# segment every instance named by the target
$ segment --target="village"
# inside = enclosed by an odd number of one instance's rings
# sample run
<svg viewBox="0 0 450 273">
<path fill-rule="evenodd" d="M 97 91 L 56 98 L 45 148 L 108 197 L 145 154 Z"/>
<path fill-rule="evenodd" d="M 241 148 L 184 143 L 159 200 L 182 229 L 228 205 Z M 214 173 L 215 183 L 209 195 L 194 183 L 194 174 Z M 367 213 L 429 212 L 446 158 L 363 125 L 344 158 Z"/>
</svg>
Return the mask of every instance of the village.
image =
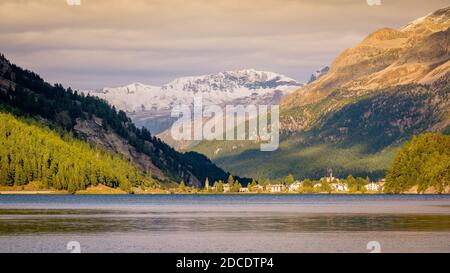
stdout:
<svg viewBox="0 0 450 273">
<path fill-rule="evenodd" d="M 327 194 L 336 193 L 383 193 L 383 189 L 385 181 L 384 179 L 376 182 L 372 181 L 368 178 L 354 177 L 350 175 L 345 179 L 342 179 L 334 177 L 332 171 L 329 171 L 329 175 L 320 179 L 315 181 L 307 179 L 301 181 L 297 180 L 291 175 L 289 175 L 281 181 L 277 181 L 273 183 L 269 180 L 262 180 L 258 181 L 254 180 L 245 187 L 242 186 L 239 182 L 234 180 L 232 176 L 229 177 L 227 183 L 218 180 L 210 185 L 210 182 L 206 178 L 204 189 L 199 191 L 203 193 L 272 193 L 276 194 L 287 193 L 316 193 L 318 194 L 323 193 Z M 180 185 L 181 192 L 200 192 L 196 189 L 193 189 L 185 186 L 183 181 Z"/>
</svg>

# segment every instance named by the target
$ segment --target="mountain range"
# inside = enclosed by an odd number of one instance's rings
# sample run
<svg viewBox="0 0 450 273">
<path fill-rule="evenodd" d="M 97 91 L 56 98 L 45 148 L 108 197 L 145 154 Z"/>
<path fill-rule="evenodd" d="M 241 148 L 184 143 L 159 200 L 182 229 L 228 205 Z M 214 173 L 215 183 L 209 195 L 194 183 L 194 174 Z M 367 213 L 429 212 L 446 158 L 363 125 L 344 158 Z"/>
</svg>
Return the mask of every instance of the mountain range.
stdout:
<svg viewBox="0 0 450 273">
<path fill-rule="evenodd" d="M 280 103 L 281 142 L 280 147 L 276 152 L 269 153 L 259 152 L 257 142 L 245 141 L 231 143 L 218 141 L 200 143 L 191 149 L 209 155 L 220 166 L 243 176 L 279 178 L 291 173 L 300 178 L 318 178 L 326 174 L 328 168 L 332 168 L 335 174 L 342 177 L 350 174 L 375 178 L 384 177 L 386 170 L 390 165 L 397 149 L 403 142 L 418 134 L 429 131 L 438 132 L 449 132 L 450 118 L 449 78 L 450 74 L 450 8 L 447 7 L 414 21 L 399 29 L 383 28 L 369 35 L 357 45 L 342 52 L 334 61 L 327 72 L 314 81 L 284 97 Z"/>
<path fill-rule="evenodd" d="M 138 83 L 134 83 L 123 87 L 109 88 L 104 88 L 100 90 L 82 91 L 86 93 L 104 99 L 119 109 L 125 111 L 138 126 L 144 126 L 154 134 L 162 133 L 170 127 L 176 119 L 171 117 L 171 111 L 175 105 L 187 105 L 192 106 L 194 97 L 199 96 L 203 97 L 203 105 L 218 105 L 222 107 L 228 104 L 234 105 L 241 104 L 278 104 L 282 97 L 305 85 L 288 77 L 274 72 L 258 71 L 254 69 L 244 69 L 235 71 L 222 72 L 208 75 L 178 78 L 169 83 L 162 86 L 154 86 Z"/>
</svg>

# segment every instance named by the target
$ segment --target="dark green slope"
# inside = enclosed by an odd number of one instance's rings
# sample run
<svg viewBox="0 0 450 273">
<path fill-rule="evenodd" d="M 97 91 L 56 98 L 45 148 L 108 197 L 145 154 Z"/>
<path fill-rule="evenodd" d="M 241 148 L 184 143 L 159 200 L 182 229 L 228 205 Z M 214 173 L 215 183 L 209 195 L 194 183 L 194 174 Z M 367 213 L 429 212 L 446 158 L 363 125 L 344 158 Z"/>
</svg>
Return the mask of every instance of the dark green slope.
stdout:
<svg viewBox="0 0 450 273">
<path fill-rule="evenodd" d="M 191 149 L 205 154 L 210 157 L 220 166 L 239 175 L 258 177 L 281 178 L 292 172 L 297 178 L 319 178 L 325 176 L 328 168 L 333 168 L 334 174 L 340 177 L 345 177 L 350 174 L 364 177 L 368 176 L 374 179 L 384 177 L 386 170 L 390 167 L 396 151 L 401 144 L 413 136 L 429 131 L 448 132 L 448 127 L 450 104 L 450 93 L 449 74 L 431 85 L 411 84 L 369 93 L 365 95 L 352 98 L 353 102 L 347 102 L 336 110 L 322 115 L 317 123 L 309 129 L 298 133 L 283 132 L 279 149 L 274 152 L 259 152 L 259 144 L 247 141 L 243 142 L 224 142 L 220 141 L 204 142 Z M 345 101 L 348 93 L 344 91 L 339 91 L 330 95 L 326 100 L 333 101 Z M 215 154 L 218 149 L 221 149 L 219 153 Z"/>
</svg>

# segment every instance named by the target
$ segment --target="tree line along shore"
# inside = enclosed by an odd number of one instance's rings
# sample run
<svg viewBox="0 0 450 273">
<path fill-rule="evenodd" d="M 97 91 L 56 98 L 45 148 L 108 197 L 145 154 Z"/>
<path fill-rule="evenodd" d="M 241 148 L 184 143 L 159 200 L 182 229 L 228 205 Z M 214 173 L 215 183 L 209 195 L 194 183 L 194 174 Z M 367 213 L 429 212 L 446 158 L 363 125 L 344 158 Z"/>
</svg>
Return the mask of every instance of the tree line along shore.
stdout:
<svg viewBox="0 0 450 273">
<path fill-rule="evenodd" d="M 64 133 L 58 133 L 42 126 L 37 121 L 16 117 L 8 113 L 0 113 L 0 194 L 22 193 L 37 194 L 41 193 L 80 194 L 200 194 L 204 193 L 213 194 L 232 193 L 230 194 L 286 193 L 325 194 L 336 193 L 349 194 L 380 193 L 450 193 L 450 135 L 427 133 L 414 137 L 400 148 L 385 178 L 379 181 L 372 181 L 368 178 L 354 177 L 350 174 L 345 178 L 337 178 L 330 172 L 328 176 L 318 180 L 303 179 L 299 180 L 289 173 L 285 178 L 272 181 L 268 179 L 256 179 L 244 186 L 230 174 L 227 181 L 210 181 L 207 177 L 202 188 L 191 185 L 186 185 L 184 181 L 177 182 L 161 183 L 153 179 L 151 174 L 141 172 L 124 158 L 84 143 Z"/>
</svg>

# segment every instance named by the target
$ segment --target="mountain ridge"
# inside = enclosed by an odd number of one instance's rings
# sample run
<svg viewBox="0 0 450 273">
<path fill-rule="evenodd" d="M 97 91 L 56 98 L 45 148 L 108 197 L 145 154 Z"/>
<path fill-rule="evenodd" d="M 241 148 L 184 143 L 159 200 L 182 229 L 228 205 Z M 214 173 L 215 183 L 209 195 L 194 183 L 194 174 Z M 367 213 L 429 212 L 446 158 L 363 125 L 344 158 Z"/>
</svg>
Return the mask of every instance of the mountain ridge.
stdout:
<svg viewBox="0 0 450 273">
<path fill-rule="evenodd" d="M 356 46 L 346 50 L 338 56 L 331 66 L 327 75 L 300 90 L 295 91 L 282 100 L 281 105 L 284 109 L 305 105 L 319 101 L 339 88 L 355 90 L 381 89 L 388 86 L 412 83 L 425 83 L 425 76 L 437 69 L 436 64 L 448 66 L 449 37 L 448 33 L 450 25 L 450 6 L 439 10 L 409 24 L 399 30 L 388 28 L 382 28 L 370 34 Z M 434 48 L 446 54 L 439 54 L 442 58 L 438 60 L 428 59 L 424 60 L 416 59 L 414 64 L 411 64 L 411 56 L 421 56 L 416 52 L 417 44 L 429 42 L 428 38 L 434 34 L 441 37 L 442 44 L 438 43 L 433 44 Z M 388 76 L 393 72 L 397 73 L 392 81 Z M 429 84 L 436 77 L 428 80 Z M 408 77 L 409 72 L 414 74 Z"/>
<path fill-rule="evenodd" d="M 287 92 L 289 87 L 302 87 L 304 84 L 286 76 L 274 72 L 260 71 L 253 69 L 243 69 L 241 70 L 229 71 L 197 76 L 190 76 L 177 78 L 166 84 L 160 86 L 143 84 L 138 82 L 129 84 L 121 87 L 108 87 L 97 90 L 83 90 L 84 93 L 98 96 L 105 99 L 109 99 L 105 94 L 118 93 L 118 95 L 129 94 L 135 94 L 138 92 L 145 92 L 147 97 L 155 98 L 159 96 L 163 97 L 171 94 L 180 95 L 179 91 L 196 94 L 200 93 L 204 94 L 213 92 L 234 93 L 238 93 L 233 96 L 222 98 L 210 99 L 209 97 L 205 98 L 207 103 L 221 104 L 230 100 L 238 98 L 241 99 L 246 96 L 251 96 L 255 92 L 271 92 L 275 89 Z M 145 103 L 139 101 L 139 107 L 130 107 L 125 104 L 122 106 L 118 101 L 114 105 L 128 112 L 139 111 L 140 106 Z M 168 103 L 163 106 L 157 105 L 163 109 L 171 103 Z M 239 92 L 246 92 L 240 95 Z"/>
<path fill-rule="evenodd" d="M 106 100 L 119 109 L 127 112 L 137 125 L 146 127 L 154 134 L 162 133 L 170 127 L 176 119 L 171 117 L 171 109 L 178 104 L 192 106 L 194 96 L 202 96 L 203 105 L 218 105 L 223 107 L 227 104 L 251 103 L 256 105 L 263 104 L 278 104 L 281 98 L 305 84 L 278 73 L 251 69 L 240 69 L 242 70 L 229 71 L 199 76 L 183 77 L 175 79 L 168 83 L 161 86 L 146 85 L 138 83 L 134 83 L 123 87 L 107 88 L 91 91 L 83 91 L 84 93 L 96 96 Z"/>
<path fill-rule="evenodd" d="M 399 145 L 413 136 L 425 132 L 450 132 L 449 80 L 450 76 L 450 6 L 437 11 L 398 30 L 390 28 L 382 28 L 370 34 L 354 47 L 343 51 L 335 60 L 327 73 L 315 81 L 283 98 L 280 104 L 280 149 L 272 153 L 263 153 L 258 151 L 256 143 L 249 141 L 229 144 L 219 141 L 203 142 L 191 149 L 205 153 L 220 166 L 230 171 L 236 171 L 240 174 L 261 177 L 279 178 L 291 173 L 300 178 L 319 178 L 326 175 L 326 169 L 333 168 L 335 174 L 343 178 L 349 174 L 377 178 L 383 177 Z"/>
</svg>

